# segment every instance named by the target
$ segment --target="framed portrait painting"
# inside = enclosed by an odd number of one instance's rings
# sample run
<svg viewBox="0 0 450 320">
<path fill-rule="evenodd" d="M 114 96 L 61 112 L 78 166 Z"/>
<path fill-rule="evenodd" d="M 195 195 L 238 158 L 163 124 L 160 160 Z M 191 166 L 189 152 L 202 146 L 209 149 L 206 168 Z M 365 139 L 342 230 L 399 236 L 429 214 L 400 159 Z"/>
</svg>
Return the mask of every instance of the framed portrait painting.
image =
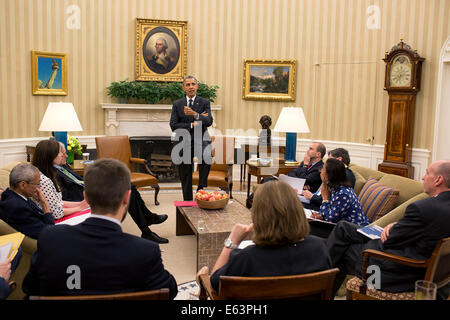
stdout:
<svg viewBox="0 0 450 320">
<path fill-rule="evenodd" d="M 250 60 L 246 59 L 244 62 L 243 99 L 250 100 L 286 101 L 295 101 L 296 87 L 296 60 Z"/>
<path fill-rule="evenodd" d="M 136 18 L 136 57 L 135 72 L 136 80 L 147 81 L 182 81 L 186 75 L 187 69 L 187 21 L 156 20 Z"/>
<path fill-rule="evenodd" d="M 67 95 L 67 65 L 66 54 L 62 53 L 57 53 L 37 51 L 32 51 L 32 95 Z"/>
</svg>

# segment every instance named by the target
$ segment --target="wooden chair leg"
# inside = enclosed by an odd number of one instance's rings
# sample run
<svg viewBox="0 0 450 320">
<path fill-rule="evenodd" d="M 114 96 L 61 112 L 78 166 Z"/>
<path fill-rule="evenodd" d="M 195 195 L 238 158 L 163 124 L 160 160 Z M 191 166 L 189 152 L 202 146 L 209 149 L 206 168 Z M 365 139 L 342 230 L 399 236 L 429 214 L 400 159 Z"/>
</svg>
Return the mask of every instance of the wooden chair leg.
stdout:
<svg viewBox="0 0 450 320">
<path fill-rule="evenodd" d="M 230 194 L 230 199 L 233 199 L 232 192 L 233 186 L 233 182 L 230 182 L 229 188 Z"/>
<path fill-rule="evenodd" d="M 160 190 L 160 188 L 159 184 L 151 186 L 155 189 L 155 205 L 159 205 L 160 204 L 157 199 L 158 194 Z"/>
</svg>

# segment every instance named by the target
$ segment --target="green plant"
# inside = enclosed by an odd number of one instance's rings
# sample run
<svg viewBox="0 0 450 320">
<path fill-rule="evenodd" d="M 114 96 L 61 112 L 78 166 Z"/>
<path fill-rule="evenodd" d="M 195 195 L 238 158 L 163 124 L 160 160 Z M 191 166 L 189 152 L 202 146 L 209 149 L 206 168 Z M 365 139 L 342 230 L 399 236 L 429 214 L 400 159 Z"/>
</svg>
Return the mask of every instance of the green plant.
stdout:
<svg viewBox="0 0 450 320">
<path fill-rule="evenodd" d="M 127 79 L 117 82 L 112 82 L 110 86 L 107 87 L 107 95 L 111 97 L 118 98 L 119 100 L 123 99 L 127 101 L 132 98 L 145 100 L 147 104 L 154 104 L 160 101 L 164 101 L 170 103 L 184 97 L 185 93 L 182 89 L 182 82 L 170 82 L 166 83 L 162 82 L 149 82 L 129 81 Z M 219 87 L 215 85 L 210 86 L 200 81 L 197 95 L 210 100 L 212 102 L 214 102 L 216 98 L 216 94 Z"/>
<path fill-rule="evenodd" d="M 215 85 L 208 86 L 207 84 L 200 82 L 199 83 L 199 87 L 197 93 L 197 95 L 206 99 L 210 100 L 210 102 L 214 102 L 217 96 L 216 95 L 217 89 L 218 91 L 219 86 Z"/>
<path fill-rule="evenodd" d="M 161 100 L 162 96 L 162 91 L 163 91 L 161 87 L 158 83 L 154 82 L 146 82 L 140 84 L 140 97 L 146 101 L 146 103 L 150 104 L 154 104 Z"/>
<path fill-rule="evenodd" d="M 117 82 L 112 82 L 110 86 L 107 87 L 107 95 L 116 98 L 120 99 L 122 98 L 127 100 L 131 97 L 132 97 L 134 93 L 133 89 L 134 89 L 132 84 L 127 80 L 129 79 L 125 79 L 125 80 Z"/>
</svg>

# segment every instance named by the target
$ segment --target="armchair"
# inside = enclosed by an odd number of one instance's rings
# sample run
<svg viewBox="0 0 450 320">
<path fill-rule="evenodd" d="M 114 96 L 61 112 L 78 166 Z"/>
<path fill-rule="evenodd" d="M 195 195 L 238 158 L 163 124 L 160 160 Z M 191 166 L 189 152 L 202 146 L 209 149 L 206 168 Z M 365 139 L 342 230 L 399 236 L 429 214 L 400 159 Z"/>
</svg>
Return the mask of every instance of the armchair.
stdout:
<svg viewBox="0 0 450 320">
<path fill-rule="evenodd" d="M 230 198 L 232 198 L 232 187 L 233 189 L 232 171 L 234 159 L 234 151 L 235 137 L 216 136 L 212 136 L 212 150 L 213 162 L 211 166 L 207 182 L 208 186 L 215 186 L 223 189 L 230 194 Z M 199 173 L 197 169 L 193 173 L 192 184 L 197 186 L 199 182 Z"/>
<path fill-rule="evenodd" d="M 425 269 L 425 276 L 424 280 L 435 282 L 438 288 L 445 286 L 450 282 L 450 237 L 439 241 L 434 250 L 430 258 L 426 260 L 416 260 L 375 250 L 368 249 L 363 252 L 362 280 L 355 276 L 347 282 L 347 300 L 414 300 L 414 292 L 391 293 L 367 287 L 367 269 L 369 265 L 369 257 L 379 258 L 389 260 L 397 263 L 416 268 L 421 268 Z"/>
<path fill-rule="evenodd" d="M 247 277 L 225 276 L 220 276 L 219 293 L 214 292 L 211 286 L 209 275 L 205 274 L 199 275 L 200 289 L 200 300 L 205 300 L 209 297 L 213 300 L 232 300 L 236 299 L 245 300 L 252 300 L 256 299 L 261 300 L 270 299 L 283 300 L 281 299 L 316 300 L 330 300 L 334 281 L 336 275 L 340 270 L 335 268 L 323 271 L 298 275 L 267 277 Z"/>
<path fill-rule="evenodd" d="M 131 181 L 137 188 L 146 186 L 150 186 L 155 189 L 155 205 L 159 205 L 157 198 L 160 189 L 157 176 L 149 169 L 147 160 L 138 158 L 133 158 L 131 155 L 131 150 L 128 136 L 107 136 L 103 137 L 95 137 L 96 143 L 98 158 L 111 158 L 116 159 L 122 162 L 130 169 L 131 175 Z M 144 165 L 148 173 L 133 172 L 132 163 L 140 164 Z"/>
</svg>

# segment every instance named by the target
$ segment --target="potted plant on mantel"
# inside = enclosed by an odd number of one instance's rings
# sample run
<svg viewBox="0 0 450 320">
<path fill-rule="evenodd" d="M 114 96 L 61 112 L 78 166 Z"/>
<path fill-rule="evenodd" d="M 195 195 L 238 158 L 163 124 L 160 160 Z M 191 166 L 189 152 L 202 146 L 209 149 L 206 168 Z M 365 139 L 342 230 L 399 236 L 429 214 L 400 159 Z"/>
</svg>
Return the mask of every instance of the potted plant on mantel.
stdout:
<svg viewBox="0 0 450 320">
<path fill-rule="evenodd" d="M 185 96 L 185 93 L 182 89 L 182 82 L 171 82 L 167 83 L 161 82 L 152 82 L 154 81 L 147 82 L 129 81 L 127 79 L 117 82 L 112 82 L 110 86 L 107 89 L 107 95 L 118 99 L 120 103 L 128 103 L 130 98 L 134 98 L 136 103 L 141 103 L 154 104 L 158 103 L 165 104 L 171 104 L 176 100 Z M 219 87 L 215 85 L 210 86 L 199 81 L 199 88 L 197 94 L 202 97 L 214 102 L 216 98 L 216 94 Z"/>
</svg>

